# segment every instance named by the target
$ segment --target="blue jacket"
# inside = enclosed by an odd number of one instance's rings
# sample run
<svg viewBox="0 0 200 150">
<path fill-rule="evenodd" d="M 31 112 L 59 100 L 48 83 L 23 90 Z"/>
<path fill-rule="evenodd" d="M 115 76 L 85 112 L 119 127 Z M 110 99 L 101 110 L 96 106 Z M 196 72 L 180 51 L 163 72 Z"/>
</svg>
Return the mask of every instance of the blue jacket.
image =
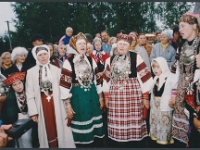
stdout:
<svg viewBox="0 0 200 150">
<path fill-rule="evenodd" d="M 62 39 L 64 40 L 62 40 L 65 45 L 69 43 L 71 37 L 70 37 L 66 35 L 65 34 L 65 38 Z"/>
<path fill-rule="evenodd" d="M 154 45 L 152 49 L 152 51 L 150 57 L 150 62 L 154 59 L 160 56 L 160 57 L 164 57 L 166 60 L 168 64 L 168 65 L 170 69 L 173 64 L 175 59 L 176 50 L 169 44 L 164 51 L 163 51 L 161 43 L 158 43 Z"/>
</svg>

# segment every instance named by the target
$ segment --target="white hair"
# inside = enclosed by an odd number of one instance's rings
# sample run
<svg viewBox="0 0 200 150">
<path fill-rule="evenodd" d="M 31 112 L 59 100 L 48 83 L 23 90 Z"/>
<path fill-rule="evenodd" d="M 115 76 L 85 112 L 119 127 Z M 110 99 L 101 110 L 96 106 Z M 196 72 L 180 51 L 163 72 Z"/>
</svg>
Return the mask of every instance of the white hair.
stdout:
<svg viewBox="0 0 200 150">
<path fill-rule="evenodd" d="M 67 26 L 66 31 L 71 30 L 69 31 L 73 31 L 74 30 L 70 27 L 68 27 Z"/>
<path fill-rule="evenodd" d="M 24 54 L 26 58 L 28 53 L 28 52 L 26 48 L 22 47 L 17 47 L 15 48 L 14 48 L 11 54 L 11 59 L 14 63 L 15 62 L 18 55 L 20 55 Z"/>
<path fill-rule="evenodd" d="M 100 44 L 102 42 L 101 38 L 96 37 L 93 39 L 93 43 L 97 42 L 95 41 L 100 41 Z"/>
</svg>

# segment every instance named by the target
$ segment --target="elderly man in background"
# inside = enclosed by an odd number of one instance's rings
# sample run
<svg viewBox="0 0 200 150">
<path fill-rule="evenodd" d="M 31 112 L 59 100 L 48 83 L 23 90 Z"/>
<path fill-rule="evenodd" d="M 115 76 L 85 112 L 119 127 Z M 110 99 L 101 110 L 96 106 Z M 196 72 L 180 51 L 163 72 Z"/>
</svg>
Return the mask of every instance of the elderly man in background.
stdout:
<svg viewBox="0 0 200 150">
<path fill-rule="evenodd" d="M 103 42 L 102 43 L 102 47 L 104 51 L 110 55 L 111 48 L 112 48 L 110 44 L 109 43 L 109 39 L 110 37 L 107 31 L 105 30 L 101 32 L 101 38 Z"/>
</svg>

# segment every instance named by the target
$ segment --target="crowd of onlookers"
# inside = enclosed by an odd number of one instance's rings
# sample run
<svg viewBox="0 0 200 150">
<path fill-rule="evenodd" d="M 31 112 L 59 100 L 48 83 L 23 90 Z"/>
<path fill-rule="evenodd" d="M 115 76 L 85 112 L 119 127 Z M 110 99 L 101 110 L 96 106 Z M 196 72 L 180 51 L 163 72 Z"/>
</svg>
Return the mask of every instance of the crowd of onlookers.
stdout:
<svg viewBox="0 0 200 150">
<path fill-rule="evenodd" d="M 62 148 L 69 147 L 153 147 L 168 148 L 199 147 L 200 125 L 199 117 L 200 103 L 200 58 L 199 47 L 200 43 L 199 32 L 200 25 L 198 21 L 200 16 L 192 13 L 186 13 L 180 18 L 179 26 L 174 27 L 172 34 L 169 30 L 159 31 L 152 33 L 138 33 L 134 31 L 129 32 L 122 30 L 115 36 L 110 36 L 106 30 L 96 33 L 94 38 L 90 33 L 79 33 L 73 36 L 73 29 L 67 26 L 65 35 L 60 38 L 58 44 L 48 43 L 41 34 L 33 35 L 31 42 L 34 47 L 30 50 L 20 46 L 14 48 L 11 53 L 7 52 L 2 53 L 0 64 L 1 68 L 0 77 L 1 92 L 0 99 L 0 119 L 2 123 L 0 134 L 0 147 L 16 147 L 16 141 L 7 136 L 4 131 L 10 128 L 13 123 L 19 119 L 25 119 L 29 118 L 38 123 L 38 126 L 33 128 L 18 139 L 20 147 L 26 148 L 37 147 L 45 148 L 52 147 L 58 147 Z"/>
</svg>

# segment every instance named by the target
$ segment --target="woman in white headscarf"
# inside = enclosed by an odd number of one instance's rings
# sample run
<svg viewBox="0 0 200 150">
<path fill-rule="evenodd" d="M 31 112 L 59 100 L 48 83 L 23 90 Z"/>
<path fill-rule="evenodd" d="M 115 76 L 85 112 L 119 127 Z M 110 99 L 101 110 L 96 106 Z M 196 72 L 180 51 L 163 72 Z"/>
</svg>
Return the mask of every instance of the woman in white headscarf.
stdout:
<svg viewBox="0 0 200 150">
<path fill-rule="evenodd" d="M 26 80 L 27 80 L 26 85 L 26 90 L 27 102 L 29 110 L 28 109 L 29 116 L 34 120 L 32 121 L 38 122 L 38 135 L 40 147 L 41 148 L 57 147 L 62 148 L 71 148 L 75 147 L 73 140 L 72 134 L 70 128 L 66 126 L 66 120 L 65 122 L 66 115 L 63 102 L 60 99 L 59 81 L 60 79 L 60 69 L 55 66 L 51 65 L 49 60 L 50 58 L 50 51 L 48 46 L 44 45 L 35 46 L 32 51 L 33 56 L 36 60 L 36 66 L 28 70 Z"/>
</svg>

